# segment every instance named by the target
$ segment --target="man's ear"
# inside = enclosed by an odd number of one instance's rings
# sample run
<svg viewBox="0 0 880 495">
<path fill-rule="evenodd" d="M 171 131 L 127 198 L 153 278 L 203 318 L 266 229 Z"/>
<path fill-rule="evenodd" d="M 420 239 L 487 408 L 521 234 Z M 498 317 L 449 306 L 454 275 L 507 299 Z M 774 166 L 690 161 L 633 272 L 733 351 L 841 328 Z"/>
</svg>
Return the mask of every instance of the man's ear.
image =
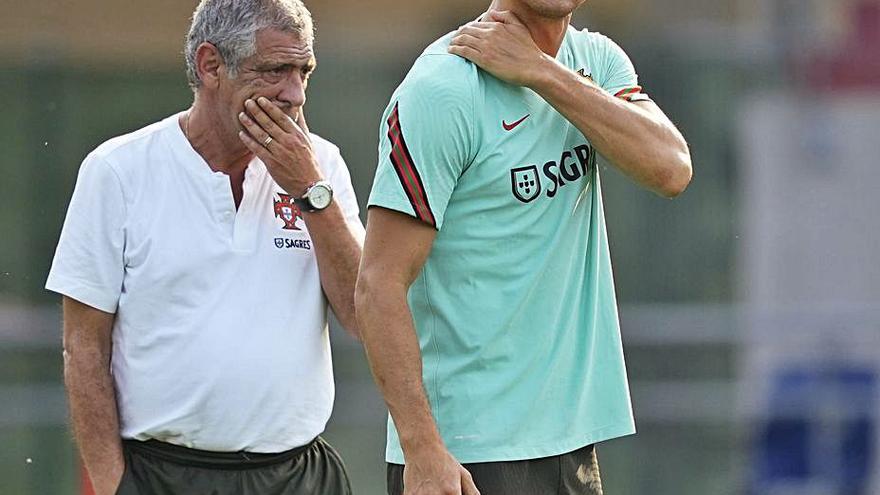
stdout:
<svg viewBox="0 0 880 495">
<path fill-rule="evenodd" d="M 208 42 L 203 42 L 197 47 L 195 57 L 195 67 L 200 80 L 203 86 L 207 87 L 216 88 L 219 84 L 220 74 L 224 64 L 223 59 L 218 49 L 212 44 Z"/>
</svg>

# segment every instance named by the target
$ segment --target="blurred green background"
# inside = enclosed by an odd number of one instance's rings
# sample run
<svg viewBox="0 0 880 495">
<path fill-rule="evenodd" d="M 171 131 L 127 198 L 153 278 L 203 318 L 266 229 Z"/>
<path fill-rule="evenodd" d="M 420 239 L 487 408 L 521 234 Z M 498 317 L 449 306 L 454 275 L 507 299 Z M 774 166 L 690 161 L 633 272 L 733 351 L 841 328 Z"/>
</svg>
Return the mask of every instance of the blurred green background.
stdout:
<svg viewBox="0 0 880 495">
<path fill-rule="evenodd" d="M 751 284 L 743 269 L 745 204 L 750 194 L 743 176 L 743 108 L 754 94 L 837 94 L 855 89 L 874 102 L 880 86 L 871 74 L 856 77 L 856 85 L 840 84 L 834 53 L 860 29 L 859 17 L 879 3 L 873 0 L 720 0 L 712 3 L 699 0 L 589 0 L 576 14 L 573 24 L 606 33 L 623 46 L 634 62 L 643 86 L 679 127 L 691 145 L 695 174 L 689 190 L 673 202 L 638 189 L 610 167 L 603 166 L 604 195 L 627 357 L 639 434 L 599 446 L 605 492 L 613 495 L 782 493 L 755 489 L 753 462 L 755 428 L 742 411 L 742 368 Z M 0 446 L 0 494 L 79 494 L 79 467 L 67 427 L 61 375 L 59 299 L 42 289 L 81 159 L 99 143 L 186 108 L 192 100 L 184 75 L 181 45 L 195 1 L 37 0 L 21 4 L 3 0 L 0 27 L 0 151 Z M 376 165 L 377 125 L 387 100 L 424 45 L 481 13 L 489 1 L 395 1 L 307 0 L 316 20 L 318 68 L 310 83 L 306 113 L 312 130 L 341 146 L 363 207 Z M 325 437 L 338 447 L 350 468 L 356 494 L 384 494 L 384 410 L 358 343 L 333 330 L 338 402 Z M 815 490 L 784 493 L 840 493 L 836 485 L 814 484 Z M 871 45 L 865 60 L 875 64 L 880 45 Z M 876 243 L 876 236 L 860 239 L 857 231 L 852 241 Z M 877 293 L 862 298 L 876 308 Z"/>
</svg>

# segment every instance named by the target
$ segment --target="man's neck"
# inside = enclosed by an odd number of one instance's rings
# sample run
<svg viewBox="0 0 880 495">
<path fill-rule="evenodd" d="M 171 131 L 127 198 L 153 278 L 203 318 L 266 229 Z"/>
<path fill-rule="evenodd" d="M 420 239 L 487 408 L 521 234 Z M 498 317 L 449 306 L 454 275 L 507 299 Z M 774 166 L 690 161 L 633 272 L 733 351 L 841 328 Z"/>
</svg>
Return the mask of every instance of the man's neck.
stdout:
<svg viewBox="0 0 880 495">
<path fill-rule="evenodd" d="M 252 159 L 253 155 L 244 145 L 236 135 L 226 136 L 224 130 L 228 127 L 228 123 L 222 121 L 221 117 L 207 109 L 207 105 L 201 105 L 197 98 L 196 102 L 182 117 L 180 121 L 181 128 L 192 146 L 206 162 L 213 171 L 218 171 L 234 177 L 242 174 L 244 170 Z"/>
<path fill-rule="evenodd" d="M 545 53 L 553 57 L 556 56 L 562 44 L 571 19 L 571 15 L 560 18 L 545 17 L 524 5 L 520 2 L 515 0 L 493 0 L 489 10 L 505 10 L 510 11 L 514 14 L 525 24 L 537 46 Z"/>
</svg>

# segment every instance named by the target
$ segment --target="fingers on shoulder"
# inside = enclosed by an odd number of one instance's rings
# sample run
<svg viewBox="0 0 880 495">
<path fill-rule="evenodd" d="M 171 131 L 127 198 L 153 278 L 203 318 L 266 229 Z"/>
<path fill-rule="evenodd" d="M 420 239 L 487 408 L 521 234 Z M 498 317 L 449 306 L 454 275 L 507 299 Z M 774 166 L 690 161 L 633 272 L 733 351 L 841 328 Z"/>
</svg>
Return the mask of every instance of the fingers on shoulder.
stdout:
<svg viewBox="0 0 880 495">
<path fill-rule="evenodd" d="M 481 53 L 478 49 L 468 45 L 460 44 L 450 45 L 448 49 L 449 53 L 463 57 L 469 60 L 474 61 Z"/>
</svg>

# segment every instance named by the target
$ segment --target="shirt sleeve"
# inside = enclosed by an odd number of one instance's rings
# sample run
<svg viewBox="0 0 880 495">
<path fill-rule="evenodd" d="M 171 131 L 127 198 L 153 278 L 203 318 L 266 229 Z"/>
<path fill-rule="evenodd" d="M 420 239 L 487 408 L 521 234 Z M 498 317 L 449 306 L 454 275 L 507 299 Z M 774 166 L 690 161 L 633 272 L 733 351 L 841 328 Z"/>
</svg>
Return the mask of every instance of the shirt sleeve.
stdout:
<svg viewBox="0 0 880 495">
<path fill-rule="evenodd" d="M 643 92 L 643 88 L 638 84 L 638 77 L 631 61 L 622 48 L 612 40 L 601 35 L 602 48 L 604 63 L 604 78 L 601 85 L 604 89 L 616 97 L 629 101 L 649 101 L 650 97 Z"/>
<path fill-rule="evenodd" d="M 459 178 L 472 159 L 474 98 L 472 81 L 455 73 L 466 63 L 462 60 L 435 56 L 420 60 L 394 95 L 383 115 L 379 134 L 379 161 L 368 205 L 384 207 L 410 215 L 440 230 L 446 209 Z M 423 65 L 431 64 L 430 69 L 419 72 L 419 62 Z"/>
<path fill-rule="evenodd" d="M 69 297 L 107 313 L 115 313 L 123 286 L 126 207 L 121 184 L 115 172 L 105 160 L 93 154 L 86 158 L 80 169 L 45 288 Z"/>
</svg>

